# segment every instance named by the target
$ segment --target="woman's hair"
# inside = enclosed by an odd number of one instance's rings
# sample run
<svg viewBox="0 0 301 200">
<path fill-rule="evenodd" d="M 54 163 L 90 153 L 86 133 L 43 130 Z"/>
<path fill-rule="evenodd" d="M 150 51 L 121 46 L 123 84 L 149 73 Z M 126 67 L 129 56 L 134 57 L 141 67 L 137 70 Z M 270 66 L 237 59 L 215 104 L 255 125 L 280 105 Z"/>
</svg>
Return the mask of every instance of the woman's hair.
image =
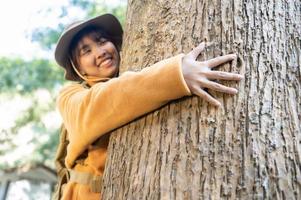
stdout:
<svg viewBox="0 0 301 200">
<path fill-rule="evenodd" d="M 90 26 L 86 28 L 85 28 L 75 35 L 75 37 L 73 38 L 69 47 L 69 51 L 68 53 L 70 58 L 75 66 L 76 67 L 80 66 L 79 65 L 78 60 L 79 56 L 79 52 L 78 45 L 82 38 L 85 36 L 89 35 L 93 41 L 98 41 L 102 38 L 104 38 L 112 42 L 116 48 L 119 54 L 121 47 L 117 45 L 116 46 L 118 38 L 115 38 L 109 35 L 103 30 L 100 28 L 94 26 Z M 73 69 L 72 70 L 73 76 L 75 76 L 77 80 L 81 81 L 82 80 L 76 73 L 71 66 L 69 68 Z M 72 65 L 71 64 L 70 61 L 69 60 L 68 65 Z"/>
</svg>

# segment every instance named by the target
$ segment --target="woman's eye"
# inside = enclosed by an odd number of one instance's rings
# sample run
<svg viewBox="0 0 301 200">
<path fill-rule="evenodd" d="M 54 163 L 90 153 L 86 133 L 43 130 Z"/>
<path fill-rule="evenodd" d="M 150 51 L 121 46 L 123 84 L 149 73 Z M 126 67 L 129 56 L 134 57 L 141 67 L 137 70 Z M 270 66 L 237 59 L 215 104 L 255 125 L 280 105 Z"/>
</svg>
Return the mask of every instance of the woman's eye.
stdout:
<svg viewBox="0 0 301 200">
<path fill-rule="evenodd" d="M 83 49 L 82 51 L 82 55 L 85 55 L 91 52 L 91 50 L 89 49 Z"/>
</svg>

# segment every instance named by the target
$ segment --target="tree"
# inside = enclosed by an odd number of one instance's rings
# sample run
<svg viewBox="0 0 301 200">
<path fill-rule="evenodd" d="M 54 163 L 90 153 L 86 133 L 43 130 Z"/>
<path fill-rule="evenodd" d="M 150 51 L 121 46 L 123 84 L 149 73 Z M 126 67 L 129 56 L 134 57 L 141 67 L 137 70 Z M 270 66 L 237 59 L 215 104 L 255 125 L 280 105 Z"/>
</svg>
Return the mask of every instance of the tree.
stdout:
<svg viewBox="0 0 301 200">
<path fill-rule="evenodd" d="M 215 43 L 198 59 L 201 60 L 229 53 L 236 52 L 239 57 L 237 63 L 222 65 L 219 70 L 238 72 L 245 75 L 245 79 L 237 87 L 240 93 L 234 97 L 207 90 L 222 103 L 222 109 L 217 109 L 197 97 L 181 99 L 118 129 L 112 133 L 108 150 L 108 155 L 104 177 L 102 199 L 301 199 L 301 100 L 300 96 L 301 82 L 300 52 L 301 42 L 301 1 L 233 1 L 202 1 L 198 0 L 182 1 L 140 1 L 130 0 L 128 6 L 123 51 L 122 70 L 143 68 L 164 58 L 183 52 L 188 52 L 201 41 L 206 39 Z M 236 86 L 233 82 L 225 84 Z"/>
</svg>

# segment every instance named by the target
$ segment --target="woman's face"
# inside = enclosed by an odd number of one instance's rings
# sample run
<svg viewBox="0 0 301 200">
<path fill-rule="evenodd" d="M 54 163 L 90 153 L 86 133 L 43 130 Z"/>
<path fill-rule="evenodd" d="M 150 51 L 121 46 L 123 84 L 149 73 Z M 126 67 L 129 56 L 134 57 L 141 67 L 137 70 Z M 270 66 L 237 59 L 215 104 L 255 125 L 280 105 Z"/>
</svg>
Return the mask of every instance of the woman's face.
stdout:
<svg viewBox="0 0 301 200">
<path fill-rule="evenodd" d="M 114 44 L 110 41 L 106 39 L 101 37 L 96 38 L 91 34 L 82 37 L 77 46 L 78 50 L 78 65 L 80 73 L 83 75 L 93 76 L 101 78 L 113 78 L 118 74 L 119 68 L 120 59 L 119 54 Z"/>
</svg>

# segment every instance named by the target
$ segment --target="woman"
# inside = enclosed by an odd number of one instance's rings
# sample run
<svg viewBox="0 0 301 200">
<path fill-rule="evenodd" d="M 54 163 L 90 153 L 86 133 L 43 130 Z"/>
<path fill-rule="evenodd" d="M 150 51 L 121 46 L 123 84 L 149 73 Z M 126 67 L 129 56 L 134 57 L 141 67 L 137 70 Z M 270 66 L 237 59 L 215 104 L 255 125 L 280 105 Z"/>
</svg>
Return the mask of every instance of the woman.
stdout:
<svg viewBox="0 0 301 200">
<path fill-rule="evenodd" d="M 241 80 L 242 76 L 238 74 L 214 71 L 210 69 L 237 58 L 235 54 L 226 55 L 202 62 L 197 62 L 196 58 L 207 44 L 202 43 L 188 54 L 181 54 L 157 63 L 138 72 L 127 72 L 118 77 L 120 58 L 119 54 L 122 42 L 122 27 L 113 15 L 107 14 L 82 22 L 74 23 L 63 32 L 58 42 L 55 52 L 56 62 L 65 69 L 65 76 L 67 80 L 75 81 L 76 83 L 66 87 L 61 91 L 57 101 L 59 110 L 62 116 L 64 125 L 67 131 L 69 141 L 65 163 L 70 172 L 70 180 L 64 188 L 62 199 L 100 199 L 101 191 L 101 179 L 105 167 L 106 153 L 109 136 L 109 132 L 135 119 L 140 116 L 152 111 L 173 100 L 194 94 L 199 96 L 216 106 L 220 106 L 219 102 L 202 89 L 208 88 L 234 95 L 238 90 L 214 82 L 209 79 Z"/>
</svg>

